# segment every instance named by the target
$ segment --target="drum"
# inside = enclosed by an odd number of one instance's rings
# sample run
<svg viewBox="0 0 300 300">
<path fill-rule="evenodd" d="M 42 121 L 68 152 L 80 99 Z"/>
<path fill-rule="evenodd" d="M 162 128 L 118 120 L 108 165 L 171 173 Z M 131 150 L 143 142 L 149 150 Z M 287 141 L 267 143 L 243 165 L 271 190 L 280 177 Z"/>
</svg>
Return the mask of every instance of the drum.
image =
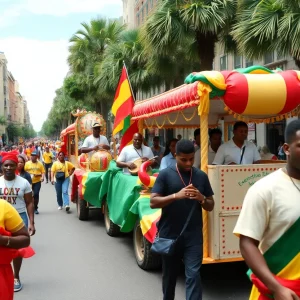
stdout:
<svg viewBox="0 0 300 300">
<path fill-rule="evenodd" d="M 112 157 L 111 155 L 108 151 L 104 150 L 99 150 L 93 154 L 90 160 L 90 170 L 93 172 L 104 172 L 108 169 L 111 159 L 112 161 Z"/>
</svg>

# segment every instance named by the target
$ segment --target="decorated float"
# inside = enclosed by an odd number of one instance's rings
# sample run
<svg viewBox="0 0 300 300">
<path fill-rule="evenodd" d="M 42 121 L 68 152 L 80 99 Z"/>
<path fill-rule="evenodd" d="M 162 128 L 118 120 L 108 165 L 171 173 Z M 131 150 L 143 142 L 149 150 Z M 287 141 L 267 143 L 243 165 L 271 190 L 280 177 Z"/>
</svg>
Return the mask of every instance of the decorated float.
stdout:
<svg viewBox="0 0 300 300">
<path fill-rule="evenodd" d="M 208 174 L 215 196 L 215 209 L 212 213 L 203 212 L 204 263 L 212 263 L 237 261 L 242 259 L 239 250 L 238 239 L 231 233 L 241 209 L 243 200 L 248 188 L 261 178 L 283 166 L 284 161 L 261 161 L 261 164 L 251 165 L 229 165 L 216 166 L 208 165 L 208 128 L 222 127 L 224 142 L 229 139 L 229 126 L 238 120 L 242 120 L 248 123 L 270 123 L 296 116 L 299 114 L 300 72 L 296 71 L 274 71 L 257 66 L 239 70 L 220 72 L 212 71 L 193 73 L 188 76 L 184 85 L 171 90 L 146 100 L 136 102 L 130 119 L 139 121 L 140 130 L 156 128 L 160 129 L 179 128 L 201 128 L 201 169 Z M 150 209 L 150 193 L 157 174 L 149 174 L 146 163 L 142 165 L 139 171 L 139 178 L 122 174 L 121 170 L 117 168 L 113 160 L 106 172 L 82 172 L 82 179 L 73 180 L 72 191 L 72 199 L 78 203 L 84 203 L 83 207 L 87 210 L 90 204 L 102 208 L 105 215 L 105 226 L 108 234 L 112 236 L 116 235 L 120 232 L 134 232 L 134 251 L 138 265 L 144 269 L 150 269 L 158 267 L 161 259 L 149 251 L 157 230 L 156 225 L 162 212 L 158 209 Z M 89 214 L 84 214 L 86 220 Z"/>
</svg>

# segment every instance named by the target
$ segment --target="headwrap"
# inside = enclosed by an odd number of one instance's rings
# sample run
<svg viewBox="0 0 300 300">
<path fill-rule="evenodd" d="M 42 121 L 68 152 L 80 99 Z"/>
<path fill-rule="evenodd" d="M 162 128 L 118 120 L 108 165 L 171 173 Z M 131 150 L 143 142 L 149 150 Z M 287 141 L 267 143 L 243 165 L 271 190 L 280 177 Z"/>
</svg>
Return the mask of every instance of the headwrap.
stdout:
<svg viewBox="0 0 300 300">
<path fill-rule="evenodd" d="M 17 165 L 18 163 L 18 151 L 14 151 L 10 152 L 2 152 L 2 162 L 3 164 L 6 160 L 10 160 L 16 163 Z"/>
</svg>

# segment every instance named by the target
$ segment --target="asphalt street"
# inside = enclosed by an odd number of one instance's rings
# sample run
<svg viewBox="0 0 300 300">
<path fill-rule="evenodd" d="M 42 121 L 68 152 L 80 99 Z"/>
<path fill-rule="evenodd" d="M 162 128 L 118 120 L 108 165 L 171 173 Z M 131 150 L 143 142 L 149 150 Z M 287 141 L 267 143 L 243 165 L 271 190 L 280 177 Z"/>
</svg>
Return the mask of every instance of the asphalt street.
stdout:
<svg viewBox="0 0 300 300">
<path fill-rule="evenodd" d="M 76 206 L 71 204 L 71 213 L 57 210 L 54 186 L 43 183 L 41 192 L 40 209 L 40 214 L 36 216 L 36 234 L 32 239 L 32 245 L 36 252 L 34 257 L 24 261 L 21 273 L 21 279 L 24 286 L 22 291 L 16 293 L 15 300 L 158 300 L 162 300 L 161 285 L 161 271 L 149 272 L 141 270 L 136 264 L 134 254 L 131 234 L 122 235 L 116 238 L 109 237 L 105 231 L 103 219 L 99 210 L 93 211 L 90 215 L 90 220 L 85 222 L 79 221 L 76 214 Z M 202 300 L 243 300 L 248 299 L 250 284 L 246 276 L 246 268 L 244 263 L 229 263 L 225 264 L 206 265 L 202 267 L 202 275 L 204 295 Z M 176 300 L 185 300 L 184 277 L 184 271 L 179 278 L 176 290 Z"/>
</svg>

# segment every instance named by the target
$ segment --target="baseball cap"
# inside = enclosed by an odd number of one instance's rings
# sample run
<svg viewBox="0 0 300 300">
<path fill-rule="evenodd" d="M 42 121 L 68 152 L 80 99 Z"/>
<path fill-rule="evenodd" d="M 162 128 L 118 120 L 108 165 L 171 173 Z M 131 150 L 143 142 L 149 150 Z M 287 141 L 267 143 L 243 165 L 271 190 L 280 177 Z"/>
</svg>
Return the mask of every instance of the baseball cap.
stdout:
<svg viewBox="0 0 300 300">
<path fill-rule="evenodd" d="M 95 122 L 92 126 L 92 128 L 98 127 L 102 127 L 102 126 L 99 122 Z"/>
<path fill-rule="evenodd" d="M 34 150 L 31 154 L 31 156 L 37 156 L 37 152 L 35 151 Z"/>
</svg>

